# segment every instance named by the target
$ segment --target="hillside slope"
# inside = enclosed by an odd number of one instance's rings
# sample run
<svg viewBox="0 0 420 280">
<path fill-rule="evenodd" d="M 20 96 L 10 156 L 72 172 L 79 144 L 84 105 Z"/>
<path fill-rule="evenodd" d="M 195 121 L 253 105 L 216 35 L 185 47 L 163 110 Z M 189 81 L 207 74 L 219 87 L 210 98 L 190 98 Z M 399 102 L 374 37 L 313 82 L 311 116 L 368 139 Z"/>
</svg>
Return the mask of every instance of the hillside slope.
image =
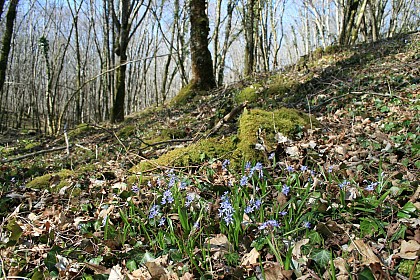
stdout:
<svg viewBox="0 0 420 280">
<path fill-rule="evenodd" d="M 420 127 L 420 32 L 348 49 L 331 47 L 313 52 L 310 56 L 278 73 L 264 74 L 208 92 L 189 93 L 164 106 L 145 110 L 129 117 L 119 126 L 104 124 L 83 124 L 69 131 L 69 155 L 63 135 L 54 139 L 22 134 L 18 142 L 9 135 L 2 135 L 0 150 L 1 166 L 0 183 L 2 187 L 0 203 L 3 275 L 49 278 L 57 274 L 68 278 L 111 273 L 111 267 L 130 277 L 136 272 L 146 278 L 158 276 L 146 260 L 146 252 L 165 259 L 153 264 L 175 279 L 204 275 L 239 279 L 253 276 L 260 280 L 258 265 L 266 272 L 266 279 L 288 279 L 307 276 L 323 278 L 341 275 L 345 279 L 351 274 L 380 274 L 391 279 L 419 275 L 420 271 L 408 259 L 409 251 L 400 249 L 408 244 L 414 249 L 420 242 L 420 232 L 417 227 L 419 209 Z M 166 202 L 168 189 L 180 200 L 174 210 L 164 203 L 160 205 L 167 228 L 163 230 L 151 214 L 155 201 Z M 172 189 L 175 181 L 187 185 L 187 190 L 197 201 L 191 214 L 181 207 L 188 199 Z M 236 228 L 223 223 L 222 207 L 229 201 L 234 204 Z M 239 206 L 250 206 L 258 197 L 265 201 L 258 215 L 253 216 Z M 267 230 L 273 239 L 266 241 L 257 230 Z M 205 229 L 193 230 L 193 221 L 201 223 Z M 254 175 L 253 171 L 263 172 L 265 181 Z M 357 246 L 358 254 L 342 246 Z M 252 247 L 258 251 L 258 256 L 252 255 Z M 371 256 L 362 258 L 364 249 Z M 279 222 L 283 227 L 277 228 L 273 221 Z"/>
</svg>

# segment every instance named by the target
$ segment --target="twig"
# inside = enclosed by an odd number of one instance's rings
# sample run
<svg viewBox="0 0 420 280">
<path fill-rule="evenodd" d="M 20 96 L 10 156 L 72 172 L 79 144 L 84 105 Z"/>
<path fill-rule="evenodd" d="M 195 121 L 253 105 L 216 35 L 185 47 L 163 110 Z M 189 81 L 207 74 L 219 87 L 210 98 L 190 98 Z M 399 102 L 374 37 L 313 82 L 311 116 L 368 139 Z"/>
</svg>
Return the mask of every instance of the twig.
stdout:
<svg viewBox="0 0 420 280">
<path fill-rule="evenodd" d="M 231 120 L 236 116 L 241 113 L 244 108 L 246 107 L 247 103 L 247 101 L 243 102 L 243 103 L 236 107 L 230 112 L 221 119 L 211 130 L 206 136 L 206 138 L 210 137 L 213 134 L 219 130 L 223 125 Z"/>
<path fill-rule="evenodd" d="M 44 150 L 38 151 L 20 156 L 13 158 L 0 160 L 1 163 L 6 163 L 10 162 L 17 161 L 30 157 L 53 152 L 67 149 L 67 146 L 64 146 L 60 147 L 56 147 L 48 150 Z M 71 146 L 70 144 L 69 149 Z"/>
<path fill-rule="evenodd" d="M 387 94 L 372 92 L 363 92 L 353 91 L 342 95 L 336 96 L 330 98 L 318 105 L 313 107 L 312 110 L 312 111 L 316 111 L 321 107 L 329 103 L 334 100 L 343 98 L 351 94 L 354 94 L 355 96 L 359 96 L 367 94 L 371 95 L 375 95 L 385 97 L 393 97 L 401 99 L 405 99 L 405 98 L 395 95 Z"/>
</svg>

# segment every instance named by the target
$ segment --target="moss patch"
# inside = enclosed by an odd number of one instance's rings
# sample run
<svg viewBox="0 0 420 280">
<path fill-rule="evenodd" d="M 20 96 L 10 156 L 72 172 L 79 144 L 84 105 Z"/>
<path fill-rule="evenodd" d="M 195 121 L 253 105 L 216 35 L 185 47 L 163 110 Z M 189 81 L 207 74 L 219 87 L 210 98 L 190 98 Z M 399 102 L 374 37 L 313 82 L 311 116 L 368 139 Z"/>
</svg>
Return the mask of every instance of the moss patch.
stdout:
<svg viewBox="0 0 420 280">
<path fill-rule="evenodd" d="M 407 277 L 409 277 L 409 276 L 414 265 L 414 260 L 405 260 L 401 262 L 399 266 L 398 271 L 399 272 L 403 275 Z M 414 271 L 413 278 L 411 279 L 420 279 L 420 267 L 418 266 L 417 265 Z"/>
<path fill-rule="evenodd" d="M 27 144 L 26 144 L 24 148 L 26 150 L 30 150 L 41 145 L 40 144 L 39 142 L 31 142 Z"/>
<path fill-rule="evenodd" d="M 257 142 L 257 134 L 259 130 L 261 130 L 267 147 L 269 149 L 274 149 L 276 145 L 275 136 L 277 131 L 285 135 L 289 135 L 294 130 L 296 126 L 303 126 L 309 124 L 309 117 L 298 111 L 293 109 L 282 108 L 271 112 L 259 109 L 254 109 L 249 111 L 245 110 L 240 119 L 238 135 L 240 142 L 238 145 L 238 151 L 245 160 L 262 160 L 262 153 L 255 149 L 255 145 Z"/>
<path fill-rule="evenodd" d="M 134 125 L 127 125 L 123 127 L 117 132 L 117 136 L 124 138 L 130 137 L 131 136 L 135 134 L 136 130 L 136 126 Z"/>
<path fill-rule="evenodd" d="M 265 93 L 269 96 L 274 96 L 282 98 L 285 95 L 294 89 L 297 85 L 295 81 L 289 79 L 285 76 L 280 74 L 273 79 L 272 83 L 269 84 L 267 88 Z"/>
<path fill-rule="evenodd" d="M 81 124 L 80 124 L 74 129 L 70 131 L 69 130 L 68 136 L 70 137 L 74 137 L 79 135 L 90 130 L 91 128 L 88 124 L 84 123 L 83 123 Z"/>
<path fill-rule="evenodd" d="M 55 192 L 60 190 L 62 188 L 69 185 L 71 183 L 66 179 L 68 179 L 76 175 L 77 174 L 73 171 L 66 169 L 65 169 L 53 174 L 46 174 L 35 178 L 26 185 L 27 187 L 36 189 L 40 189 L 51 188 L 51 191 Z"/>
<path fill-rule="evenodd" d="M 157 166 L 187 166 L 201 163 L 206 160 L 218 157 L 225 157 L 234 151 L 236 147 L 235 141 L 230 138 L 220 139 L 210 138 L 201 140 L 189 146 L 173 150 L 163 155 L 157 159 L 143 162 L 131 168 L 130 171 L 136 173 L 144 171 Z"/>
<path fill-rule="evenodd" d="M 175 107 L 184 105 L 189 101 L 191 100 L 196 96 L 197 92 L 193 83 L 189 83 L 189 84 L 183 87 L 175 97 L 171 100 L 170 105 Z"/>
<path fill-rule="evenodd" d="M 254 84 L 250 86 L 245 88 L 236 94 L 235 99 L 236 102 L 238 103 L 242 103 L 246 101 L 250 102 L 248 103 L 253 103 L 257 101 L 263 88 L 260 84 Z"/>
</svg>

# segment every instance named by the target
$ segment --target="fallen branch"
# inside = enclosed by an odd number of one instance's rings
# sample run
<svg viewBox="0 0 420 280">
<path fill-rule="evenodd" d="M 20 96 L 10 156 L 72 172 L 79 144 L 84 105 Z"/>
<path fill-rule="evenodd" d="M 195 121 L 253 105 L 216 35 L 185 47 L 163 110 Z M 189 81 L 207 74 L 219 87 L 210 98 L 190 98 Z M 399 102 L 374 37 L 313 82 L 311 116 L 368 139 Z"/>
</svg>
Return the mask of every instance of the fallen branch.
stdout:
<svg viewBox="0 0 420 280">
<path fill-rule="evenodd" d="M 218 131 L 223 125 L 223 124 L 227 123 L 242 112 L 242 110 L 246 107 L 247 103 L 247 101 L 244 102 L 236 107 L 230 112 L 221 119 L 211 130 L 206 136 L 206 138 L 210 137 L 210 136 Z"/>
<path fill-rule="evenodd" d="M 318 105 L 313 107 L 312 106 L 312 111 L 316 111 L 322 107 L 328 104 L 334 100 L 340 99 L 352 94 L 355 96 L 370 95 L 374 95 L 383 97 L 387 97 L 392 98 L 390 97 L 398 98 L 403 100 L 406 98 L 401 97 L 396 95 L 379 93 L 373 92 L 365 92 L 351 91 L 353 92 L 346 93 L 342 95 L 336 96 L 334 96 L 324 101 Z"/>
<path fill-rule="evenodd" d="M 22 160 L 23 159 L 35 156 L 53 152 L 57 151 L 66 150 L 67 148 L 67 146 L 63 146 L 61 147 L 56 147 L 48 150 L 44 150 L 38 151 L 31 153 L 23 155 L 13 158 L 8 159 L 4 159 L 0 160 L 1 163 L 5 163 Z M 71 147 L 70 145 L 69 147 Z"/>
</svg>

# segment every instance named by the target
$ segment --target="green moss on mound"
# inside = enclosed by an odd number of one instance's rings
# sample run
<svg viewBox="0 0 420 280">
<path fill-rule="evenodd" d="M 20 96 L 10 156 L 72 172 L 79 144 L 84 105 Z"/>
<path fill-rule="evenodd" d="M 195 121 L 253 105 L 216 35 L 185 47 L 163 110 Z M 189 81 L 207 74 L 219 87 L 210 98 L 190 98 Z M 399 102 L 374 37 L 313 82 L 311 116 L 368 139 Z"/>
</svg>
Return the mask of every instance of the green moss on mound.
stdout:
<svg viewBox="0 0 420 280">
<path fill-rule="evenodd" d="M 123 127 L 117 132 L 117 136 L 124 138 L 130 137 L 131 136 L 135 134 L 136 130 L 136 126 L 134 125 L 127 125 Z"/>
<path fill-rule="evenodd" d="M 39 189 L 43 189 L 52 187 L 51 191 L 55 192 L 66 186 L 67 186 L 71 183 L 68 180 L 68 179 L 75 176 L 76 174 L 73 170 L 64 169 L 56 173 L 51 174 L 47 174 L 34 178 L 32 181 L 28 182 L 26 186 L 30 188 Z"/>
<path fill-rule="evenodd" d="M 230 138 L 220 139 L 210 138 L 208 139 L 204 139 L 186 147 L 176 149 L 169 152 L 154 160 L 141 162 L 141 163 L 131 168 L 130 171 L 136 173 L 144 171 L 157 166 L 187 166 L 201 163 L 202 161 L 218 157 L 225 157 L 234 151 L 236 147 L 235 141 Z"/>
<path fill-rule="evenodd" d="M 70 131 L 69 130 L 68 136 L 70 137 L 74 137 L 79 135 L 90 130 L 91 128 L 88 124 L 84 123 L 83 123 L 81 124 L 80 124 L 74 129 Z"/>
<path fill-rule="evenodd" d="M 254 103 L 254 102 L 258 101 L 259 96 L 261 91 L 262 91 L 262 86 L 259 84 L 254 84 L 250 86 L 245 88 L 237 93 L 235 97 L 235 101 L 238 103 L 242 103 L 246 101 L 247 101 L 250 103 Z"/>
<path fill-rule="evenodd" d="M 196 96 L 197 92 L 193 83 L 189 83 L 189 84 L 183 87 L 175 97 L 171 100 L 170 105 L 173 106 L 180 106 L 184 105 L 189 101 L 191 100 Z"/>
<path fill-rule="evenodd" d="M 276 145 L 275 135 L 278 131 L 285 135 L 289 135 L 294 130 L 296 126 L 304 126 L 309 124 L 309 117 L 298 111 L 293 109 L 282 108 L 271 112 L 259 109 L 245 110 L 240 119 L 238 135 L 240 141 L 238 145 L 238 151 L 245 160 L 262 160 L 262 153 L 255 149 L 255 145 L 257 142 L 257 134 L 260 129 L 264 135 L 265 145 L 270 149 L 274 149 Z"/>
<path fill-rule="evenodd" d="M 277 76 L 273 78 L 273 80 L 268 86 L 265 93 L 269 96 L 276 96 L 277 98 L 281 98 L 288 93 L 292 91 L 297 87 L 297 82 L 293 80 L 291 80 L 287 77 L 281 74 Z"/>
</svg>

